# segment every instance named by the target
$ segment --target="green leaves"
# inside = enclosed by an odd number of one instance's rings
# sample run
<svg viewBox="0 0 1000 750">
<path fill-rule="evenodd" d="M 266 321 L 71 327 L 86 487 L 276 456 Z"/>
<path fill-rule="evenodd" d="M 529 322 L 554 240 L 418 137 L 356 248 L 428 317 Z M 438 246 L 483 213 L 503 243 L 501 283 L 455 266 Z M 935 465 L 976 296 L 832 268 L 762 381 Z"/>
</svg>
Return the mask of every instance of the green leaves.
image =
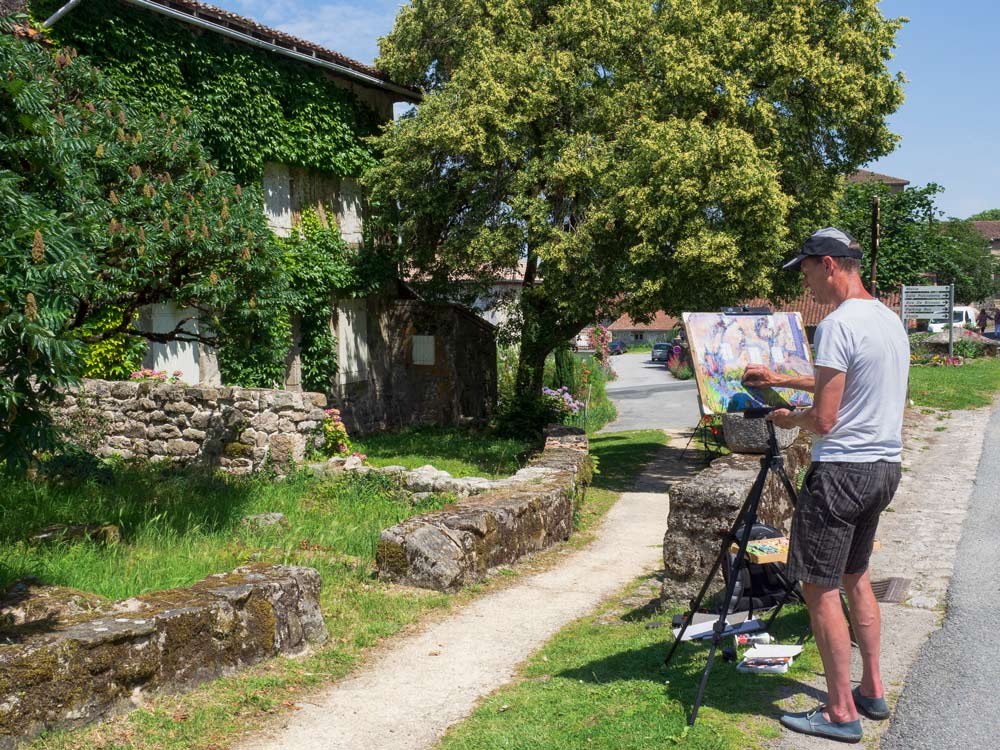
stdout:
<svg viewBox="0 0 1000 750">
<path fill-rule="evenodd" d="M 872 199 L 877 195 L 880 200 L 880 243 L 877 280 L 880 289 L 891 289 L 903 284 L 926 284 L 930 275 L 940 284 L 956 284 L 956 300 L 966 302 L 987 298 L 995 293 L 993 278 L 997 262 L 989 253 L 986 239 L 974 229 L 969 221 L 943 220 L 943 214 L 935 205 L 935 197 L 943 188 L 933 183 L 920 187 L 907 187 L 895 193 L 888 186 L 875 182 L 846 184 L 839 206 L 839 223 L 861 241 L 866 258 L 870 258 Z"/>
<path fill-rule="evenodd" d="M 537 384 L 543 354 L 596 318 L 627 312 L 638 318 L 657 310 L 709 309 L 771 292 L 778 262 L 817 227 L 829 223 L 842 174 L 891 149 L 895 141 L 884 120 L 901 103 L 901 84 L 886 68 L 898 23 L 882 17 L 874 0 L 846 4 L 812 0 L 674 2 L 666 4 L 624 0 L 596 5 L 588 0 L 414 0 L 400 11 L 394 31 L 382 41 L 380 62 L 398 82 L 425 87 L 427 95 L 413 117 L 396 121 L 378 140 L 383 159 L 367 176 L 375 205 L 398 206 L 403 260 L 426 278 L 479 279 L 483 288 L 525 256 L 536 277 L 519 302 L 522 363 L 537 374 L 518 382 Z"/>
</svg>

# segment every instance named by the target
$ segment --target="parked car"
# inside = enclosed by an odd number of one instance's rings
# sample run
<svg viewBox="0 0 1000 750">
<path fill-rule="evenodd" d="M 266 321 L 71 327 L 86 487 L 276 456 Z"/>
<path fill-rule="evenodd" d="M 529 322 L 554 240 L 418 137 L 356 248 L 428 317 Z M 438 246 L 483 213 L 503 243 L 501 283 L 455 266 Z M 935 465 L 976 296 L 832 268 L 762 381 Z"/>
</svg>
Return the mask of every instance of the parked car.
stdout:
<svg viewBox="0 0 1000 750">
<path fill-rule="evenodd" d="M 624 341 L 619 339 L 613 339 L 609 345 L 609 354 L 614 355 L 627 353 L 628 348 Z"/>
<path fill-rule="evenodd" d="M 651 361 L 654 362 L 660 361 L 665 363 L 669 358 L 672 352 L 672 345 L 667 343 L 655 343 L 652 348 L 651 355 Z"/>
<path fill-rule="evenodd" d="M 955 305 L 953 309 L 953 325 L 957 328 L 962 328 L 968 326 L 975 326 L 978 313 L 975 307 L 967 306 L 959 306 Z M 938 319 L 933 319 L 928 323 L 927 330 L 932 333 L 938 333 L 946 330 L 947 322 L 946 316 Z"/>
</svg>

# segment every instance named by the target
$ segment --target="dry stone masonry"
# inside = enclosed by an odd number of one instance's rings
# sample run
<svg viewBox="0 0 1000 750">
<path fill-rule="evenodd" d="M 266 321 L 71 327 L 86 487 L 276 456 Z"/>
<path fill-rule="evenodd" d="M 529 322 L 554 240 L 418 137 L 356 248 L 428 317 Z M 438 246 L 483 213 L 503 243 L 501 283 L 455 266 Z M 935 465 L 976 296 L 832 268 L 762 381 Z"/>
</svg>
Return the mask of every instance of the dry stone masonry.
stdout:
<svg viewBox="0 0 1000 750">
<path fill-rule="evenodd" d="M 403 584 L 446 591 L 451 591 L 484 578 L 490 569 L 510 563 L 568 538 L 572 532 L 574 511 L 583 497 L 592 472 L 585 433 L 574 428 L 556 427 L 549 430 L 544 450 L 527 468 L 504 480 L 461 480 L 422 470 L 405 473 L 410 486 L 477 496 L 440 511 L 412 517 L 382 532 L 377 548 L 376 561 L 380 577 Z"/>
<path fill-rule="evenodd" d="M 707 469 L 690 478 L 671 486 L 669 524 L 663 542 L 664 577 L 661 595 L 661 603 L 665 608 L 677 603 L 685 603 L 697 593 L 712 565 L 760 469 L 761 456 L 734 453 L 714 461 Z M 789 532 L 793 505 L 779 479 L 773 472 L 768 477 L 759 507 L 759 521 L 778 528 L 785 536 Z M 794 484 L 801 470 L 808 468 L 810 461 L 810 444 L 808 438 L 800 435 L 784 453 L 786 472 Z"/>
<path fill-rule="evenodd" d="M 91 594 L 25 581 L 12 584 L 0 597 L 0 749 L 6 750 L 46 729 L 79 727 L 117 708 L 132 705 L 149 692 L 181 689 L 231 672 L 278 654 L 298 654 L 328 637 L 319 607 L 320 575 L 311 568 L 262 565 L 240 568 L 230 573 L 210 576 L 192 587 L 155 592 L 112 604 Z"/>
<path fill-rule="evenodd" d="M 95 452 L 104 457 L 116 454 L 128 458 L 165 459 L 178 462 L 216 466 L 229 473 L 242 474 L 258 470 L 266 464 L 273 465 L 279 472 L 304 459 L 309 440 L 313 438 L 325 415 L 326 398 L 321 394 L 261 389 L 173 385 L 155 382 L 115 382 L 85 379 L 80 386 L 70 390 L 54 416 L 74 430 L 85 424 L 93 434 Z"/>
</svg>

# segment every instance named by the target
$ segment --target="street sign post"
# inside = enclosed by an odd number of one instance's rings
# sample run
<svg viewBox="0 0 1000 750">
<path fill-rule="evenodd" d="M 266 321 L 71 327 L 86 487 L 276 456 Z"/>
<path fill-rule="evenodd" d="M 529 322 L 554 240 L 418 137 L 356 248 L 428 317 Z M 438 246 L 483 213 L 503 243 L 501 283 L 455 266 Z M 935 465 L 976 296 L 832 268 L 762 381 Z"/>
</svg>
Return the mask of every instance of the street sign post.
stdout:
<svg viewBox="0 0 1000 750">
<path fill-rule="evenodd" d="M 949 356 L 953 356 L 954 330 L 954 285 L 939 285 L 935 286 L 903 286 L 901 296 L 901 317 L 904 322 L 913 319 L 935 320 L 944 318 L 947 322 L 949 333 Z"/>
</svg>

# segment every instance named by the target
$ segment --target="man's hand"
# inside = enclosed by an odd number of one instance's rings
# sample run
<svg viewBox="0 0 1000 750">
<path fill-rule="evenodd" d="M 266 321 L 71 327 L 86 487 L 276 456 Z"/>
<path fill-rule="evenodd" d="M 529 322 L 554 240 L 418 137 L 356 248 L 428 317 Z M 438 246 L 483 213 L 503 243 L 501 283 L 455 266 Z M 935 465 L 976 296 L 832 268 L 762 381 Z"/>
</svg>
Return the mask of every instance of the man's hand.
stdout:
<svg viewBox="0 0 1000 750">
<path fill-rule="evenodd" d="M 780 384 L 783 378 L 766 366 L 761 364 L 750 364 L 745 369 L 742 379 L 742 383 L 749 386 L 758 387 L 775 386 Z"/>
<path fill-rule="evenodd" d="M 789 429 L 798 425 L 797 424 L 792 417 L 792 412 L 786 409 L 777 409 L 766 415 L 766 419 L 779 427 Z"/>
</svg>

